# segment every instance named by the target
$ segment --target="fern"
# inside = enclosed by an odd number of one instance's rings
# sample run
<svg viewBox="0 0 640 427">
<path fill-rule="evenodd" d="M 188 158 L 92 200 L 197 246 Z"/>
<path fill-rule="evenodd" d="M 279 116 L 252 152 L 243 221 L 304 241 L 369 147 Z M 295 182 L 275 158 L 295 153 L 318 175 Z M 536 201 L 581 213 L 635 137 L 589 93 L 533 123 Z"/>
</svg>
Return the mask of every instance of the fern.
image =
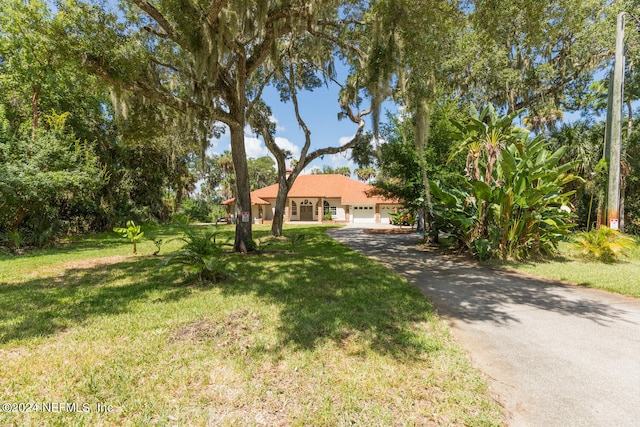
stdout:
<svg viewBox="0 0 640 427">
<path fill-rule="evenodd" d="M 184 236 L 178 239 L 184 241 L 184 246 L 177 252 L 169 257 L 162 265 L 181 265 L 185 276 L 189 279 L 195 279 L 201 282 L 218 282 L 229 278 L 235 276 L 235 267 L 233 263 L 227 261 L 223 253 L 222 245 L 216 243 L 215 238 L 215 231 L 200 232 L 184 227 Z"/>
</svg>

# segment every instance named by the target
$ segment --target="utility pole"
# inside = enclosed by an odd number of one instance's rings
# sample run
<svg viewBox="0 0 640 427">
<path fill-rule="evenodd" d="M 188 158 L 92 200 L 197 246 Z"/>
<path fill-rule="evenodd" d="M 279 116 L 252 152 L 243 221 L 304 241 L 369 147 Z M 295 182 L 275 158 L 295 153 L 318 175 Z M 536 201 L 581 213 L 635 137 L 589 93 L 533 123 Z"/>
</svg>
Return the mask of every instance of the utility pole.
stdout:
<svg viewBox="0 0 640 427">
<path fill-rule="evenodd" d="M 613 78 L 614 74 L 613 70 L 610 70 L 608 77 L 607 114 L 605 124 L 605 132 L 603 152 L 602 158 L 609 164 L 610 158 L 611 136 L 611 128 L 612 122 L 611 118 L 612 110 L 613 89 L 614 85 Z M 605 191 L 598 203 L 597 220 L 597 229 L 601 226 L 608 226 L 607 211 L 607 195 Z"/>
<path fill-rule="evenodd" d="M 608 116 L 611 120 L 607 130 L 610 137 L 610 152 L 609 159 L 610 163 L 609 172 L 607 206 L 607 212 L 608 226 L 613 229 L 618 230 L 619 226 L 620 188 L 620 169 L 622 141 L 622 110 L 624 79 L 625 60 L 624 53 L 624 42 L 625 12 L 621 12 L 617 18 L 615 53 L 615 60 L 613 78 L 611 82 L 613 87 L 612 92 L 611 102 L 608 106 L 609 111 Z"/>
</svg>

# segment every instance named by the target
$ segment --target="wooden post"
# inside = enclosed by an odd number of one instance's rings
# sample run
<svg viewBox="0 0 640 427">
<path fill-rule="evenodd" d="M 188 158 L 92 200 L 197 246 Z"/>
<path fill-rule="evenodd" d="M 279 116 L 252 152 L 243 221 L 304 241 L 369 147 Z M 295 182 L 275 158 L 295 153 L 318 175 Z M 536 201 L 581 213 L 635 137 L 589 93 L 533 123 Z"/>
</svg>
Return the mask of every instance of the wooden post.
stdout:
<svg viewBox="0 0 640 427">
<path fill-rule="evenodd" d="M 608 226 L 613 229 L 619 229 L 620 182 L 620 161 L 622 141 L 622 106 L 623 96 L 625 59 L 624 56 L 624 39 L 625 11 L 618 15 L 617 21 L 614 71 L 612 83 L 613 87 L 612 101 L 610 105 L 611 111 L 611 122 L 608 131 L 611 137 L 610 152 L 610 162 L 607 198 L 607 212 Z"/>
</svg>

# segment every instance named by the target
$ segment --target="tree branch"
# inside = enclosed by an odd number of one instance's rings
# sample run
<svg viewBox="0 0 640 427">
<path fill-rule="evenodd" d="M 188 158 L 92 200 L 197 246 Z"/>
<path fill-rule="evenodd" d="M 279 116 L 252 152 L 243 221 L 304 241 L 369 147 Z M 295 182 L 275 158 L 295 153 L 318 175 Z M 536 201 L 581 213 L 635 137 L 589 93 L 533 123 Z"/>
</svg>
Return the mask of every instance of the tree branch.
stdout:
<svg viewBox="0 0 640 427">
<path fill-rule="evenodd" d="M 157 87 L 147 85 L 146 82 L 139 80 L 134 80 L 127 82 L 118 79 L 112 75 L 99 59 L 85 54 L 83 56 L 82 63 L 85 68 L 108 83 L 112 86 L 127 90 L 153 100 L 183 113 L 190 111 L 197 111 L 203 114 L 209 114 L 213 120 L 220 121 L 228 125 L 238 125 L 237 121 L 227 112 L 221 109 L 201 104 L 189 99 L 184 99 L 163 91 Z"/>
<path fill-rule="evenodd" d="M 143 26 L 142 28 L 149 33 L 163 39 L 169 40 L 173 40 L 172 39 L 168 34 L 155 30 L 152 28 L 148 26 Z"/>
<path fill-rule="evenodd" d="M 164 63 L 158 60 L 154 57 L 150 57 L 150 62 L 151 62 L 159 66 L 167 68 L 177 73 L 181 72 L 180 71 L 178 68 L 173 65 L 168 63 Z"/>
<path fill-rule="evenodd" d="M 246 113 L 247 117 L 252 116 L 254 107 L 257 101 L 261 99 L 262 94 L 267 84 L 268 85 L 275 73 L 275 68 L 264 78 L 261 84 L 255 97 L 249 103 L 247 107 Z"/>
<path fill-rule="evenodd" d="M 307 31 L 314 36 L 322 39 L 330 41 L 345 50 L 350 50 L 354 52 L 358 57 L 362 59 L 366 58 L 366 53 L 357 47 L 353 45 L 346 43 L 338 38 L 332 35 L 319 31 L 313 29 L 311 22 L 308 22 Z"/>
<path fill-rule="evenodd" d="M 356 115 L 349 105 L 345 105 L 341 107 L 351 121 L 358 125 L 358 129 L 352 139 L 346 144 L 340 147 L 329 147 L 316 150 L 309 154 L 308 153 L 311 143 L 311 132 L 301 115 L 297 95 L 297 90 L 295 72 L 292 61 L 289 61 L 289 77 L 285 77 L 290 89 L 292 102 L 294 109 L 295 115 L 299 125 L 302 129 L 305 136 L 305 142 L 301 152 L 299 161 L 292 176 L 296 176 L 298 172 L 305 168 L 312 161 L 321 156 L 340 153 L 354 147 L 361 137 L 363 133 L 365 124 L 363 117 L 371 113 L 372 109 L 363 110 Z"/>
<path fill-rule="evenodd" d="M 305 167 L 312 161 L 317 158 L 322 156 L 340 153 L 352 148 L 355 146 L 362 136 L 365 124 L 363 117 L 371 113 L 372 109 L 370 108 L 360 112 L 355 116 L 352 111 L 348 111 L 347 114 L 358 126 L 356 133 L 349 142 L 340 147 L 329 147 L 316 150 L 311 153 L 306 157 L 306 161 L 303 167 Z"/>
<path fill-rule="evenodd" d="M 228 0 L 216 0 L 212 2 L 212 3 L 207 14 L 207 19 L 212 27 L 217 27 L 217 19 L 220 13 L 225 6 L 228 2 Z"/>
<path fill-rule="evenodd" d="M 280 20 L 287 18 L 289 10 L 285 7 L 277 9 L 270 13 L 265 23 L 265 37 L 263 41 L 256 46 L 250 58 L 247 59 L 247 64 L 246 71 L 248 75 L 255 71 L 259 65 L 263 63 L 271 51 L 271 45 L 281 36 L 290 32 L 292 28 L 288 22 L 281 26 L 276 31 L 275 23 Z"/>
<path fill-rule="evenodd" d="M 176 42 L 177 42 L 175 30 L 169 21 L 152 5 L 148 1 L 144 0 L 132 0 L 134 4 L 135 4 L 148 15 L 156 21 L 160 27 L 164 30 L 166 34 L 160 36 L 161 33 L 155 34 L 164 38 L 168 38 Z"/>
<path fill-rule="evenodd" d="M 297 90 L 295 78 L 295 73 L 293 65 L 291 61 L 289 61 L 289 78 L 284 77 L 287 81 L 290 88 L 292 101 L 294 108 L 295 115 L 299 125 L 302 129 L 305 136 L 305 142 L 301 152 L 300 161 L 303 165 L 300 171 L 305 167 L 308 162 L 306 162 L 306 156 L 311 144 L 311 132 L 300 114 L 299 105 L 297 97 Z"/>
</svg>

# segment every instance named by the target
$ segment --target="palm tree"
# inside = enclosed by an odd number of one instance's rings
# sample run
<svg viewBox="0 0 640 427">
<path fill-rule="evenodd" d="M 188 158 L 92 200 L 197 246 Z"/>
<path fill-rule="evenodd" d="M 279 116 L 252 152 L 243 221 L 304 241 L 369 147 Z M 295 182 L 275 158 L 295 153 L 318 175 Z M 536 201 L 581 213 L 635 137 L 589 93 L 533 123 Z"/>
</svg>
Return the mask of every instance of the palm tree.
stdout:
<svg viewBox="0 0 640 427">
<path fill-rule="evenodd" d="M 361 168 L 357 169 L 354 171 L 356 175 L 360 180 L 364 182 L 368 182 L 372 179 L 376 177 L 377 173 L 376 169 L 372 167 L 364 167 L 366 168 Z"/>
<path fill-rule="evenodd" d="M 467 151 L 467 177 L 479 181 L 482 177 L 482 167 L 484 162 L 484 181 L 488 186 L 492 182 L 494 168 L 503 147 L 512 142 L 520 140 L 530 132 L 525 129 L 511 125 L 513 121 L 522 111 L 516 111 L 501 117 L 491 103 L 479 113 L 472 104 L 470 110 L 470 117 L 467 122 L 451 121 L 457 129 L 456 136 L 459 142 L 449 157 L 449 161 L 462 152 Z"/>
</svg>

